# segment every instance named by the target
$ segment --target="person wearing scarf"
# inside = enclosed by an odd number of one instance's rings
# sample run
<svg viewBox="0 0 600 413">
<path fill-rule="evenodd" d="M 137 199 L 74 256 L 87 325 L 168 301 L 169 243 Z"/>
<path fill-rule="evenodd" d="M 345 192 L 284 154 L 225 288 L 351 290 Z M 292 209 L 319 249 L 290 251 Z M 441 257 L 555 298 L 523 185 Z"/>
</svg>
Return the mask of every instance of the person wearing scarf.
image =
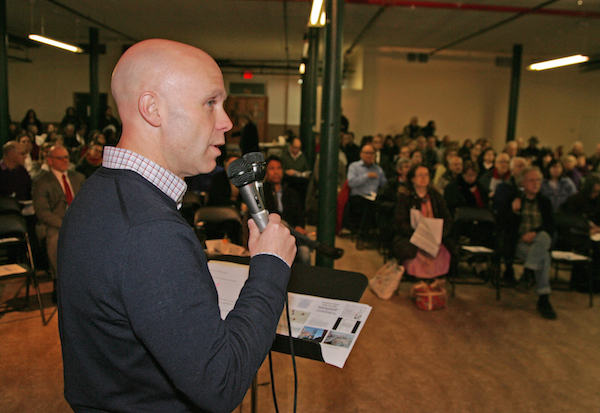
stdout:
<svg viewBox="0 0 600 413">
<path fill-rule="evenodd" d="M 395 213 L 395 228 L 396 234 L 392 244 L 391 253 L 398 261 L 406 266 L 410 261 L 419 256 L 430 263 L 438 258 L 449 263 L 451 246 L 449 237 L 451 226 L 451 216 L 442 195 L 430 186 L 429 170 L 424 165 L 414 165 L 407 174 L 407 181 L 409 189 L 409 193 L 399 193 L 398 202 Z M 419 209 L 424 217 L 435 218 L 440 218 L 444 220 L 442 245 L 436 258 L 429 256 L 414 245 L 409 242 L 414 230 L 411 225 L 411 212 L 414 208 Z M 424 275 L 422 278 L 431 278 Z M 420 274 L 410 274 L 420 276 Z"/>
<path fill-rule="evenodd" d="M 454 216 L 454 211 L 460 207 L 466 207 L 487 208 L 489 204 L 488 194 L 484 187 L 477 181 L 478 171 L 477 165 L 468 161 L 464 167 L 462 174 L 458 175 L 457 179 L 446 186 L 444 194 L 444 198 L 447 206 L 452 216 Z"/>
</svg>

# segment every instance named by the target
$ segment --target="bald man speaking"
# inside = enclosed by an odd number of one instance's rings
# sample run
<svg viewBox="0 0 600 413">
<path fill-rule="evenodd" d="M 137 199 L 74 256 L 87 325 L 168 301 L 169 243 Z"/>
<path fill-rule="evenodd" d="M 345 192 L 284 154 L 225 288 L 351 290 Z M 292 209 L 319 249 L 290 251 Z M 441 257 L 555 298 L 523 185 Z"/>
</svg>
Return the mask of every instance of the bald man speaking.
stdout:
<svg viewBox="0 0 600 413">
<path fill-rule="evenodd" d="M 59 237 L 58 256 L 59 327 L 64 361 L 65 397 L 76 412 L 230 412 L 240 403 L 272 344 L 278 319 L 282 311 L 290 269 L 296 252 L 295 241 L 276 215 L 272 215 L 262 235 L 251 219 L 249 225 L 250 274 L 235 307 L 223 321 L 220 317 L 216 289 L 209 272 L 203 250 L 193 231 L 177 210 L 187 187 L 181 178 L 213 171 L 226 132 L 233 126 L 223 107 L 226 95 L 221 71 L 213 58 L 197 48 L 171 41 L 154 39 L 138 43 L 125 52 L 114 69 L 111 87 L 123 125 L 119 146 L 104 150 L 103 165 L 84 185 L 66 213 Z"/>
</svg>

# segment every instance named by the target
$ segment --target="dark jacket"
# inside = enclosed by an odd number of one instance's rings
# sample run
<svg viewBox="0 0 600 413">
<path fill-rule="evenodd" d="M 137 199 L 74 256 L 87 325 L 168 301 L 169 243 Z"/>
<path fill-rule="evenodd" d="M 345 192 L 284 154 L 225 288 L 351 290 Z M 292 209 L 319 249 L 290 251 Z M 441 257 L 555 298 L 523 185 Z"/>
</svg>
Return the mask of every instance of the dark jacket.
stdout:
<svg viewBox="0 0 600 413">
<path fill-rule="evenodd" d="M 418 252 L 418 248 L 409 242 L 414 230 L 411 226 L 410 219 L 411 209 L 420 207 L 422 200 L 413 192 L 407 195 L 399 193 L 398 202 L 395 213 L 395 225 L 396 235 L 393 242 L 392 249 L 393 256 L 397 258 L 399 262 L 414 258 Z M 444 220 L 443 238 L 442 242 L 451 252 L 449 236 L 452 222 L 452 218 L 442 195 L 434 189 L 430 189 L 429 192 L 433 213 L 435 218 L 440 218 Z"/>
<path fill-rule="evenodd" d="M 460 207 L 477 207 L 476 197 L 471 190 L 472 186 L 465 182 L 462 175 L 459 175 L 454 181 L 449 183 L 445 188 L 444 193 L 444 197 L 447 206 L 452 216 L 454 216 L 454 211 Z M 480 183 L 476 182 L 474 185 L 478 188 L 484 207 L 488 207 L 489 200 L 488 197 L 488 192 Z"/>
<path fill-rule="evenodd" d="M 306 222 L 303 203 L 301 202 L 297 192 L 286 184 L 282 184 L 282 198 L 283 212 L 279 211 L 275 193 L 271 184 L 265 181 L 264 186 L 265 208 L 271 213 L 278 213 L 292 228 L 299 227 L 297 226 L 304 228 Z"/>
<path fill-rule="evenodd" d="M 504 257 L 507 262 L 512 262 L 514 259 L 515 250 L 520 237 L 519 230 L 521 222 L 521 216 L 520 211 L 516 214 L 512 209 L 512 201 L 518 197 L 522 199 L 522 206 L 526 201 L 524 193 L 517 191 L 514 195 L 506 200 L 497 214 L 497 223 L 499 231 L 500 240 L 502 241 L 501 250 Z M 535 232 L 546 231 L 551 237 L 555 231 L 552 205 L 551 201 L 546 197 L 538 193 L 535 200 L 538 204 L 542 218 L 542 225 L 534 230 Z"/>
</svg>

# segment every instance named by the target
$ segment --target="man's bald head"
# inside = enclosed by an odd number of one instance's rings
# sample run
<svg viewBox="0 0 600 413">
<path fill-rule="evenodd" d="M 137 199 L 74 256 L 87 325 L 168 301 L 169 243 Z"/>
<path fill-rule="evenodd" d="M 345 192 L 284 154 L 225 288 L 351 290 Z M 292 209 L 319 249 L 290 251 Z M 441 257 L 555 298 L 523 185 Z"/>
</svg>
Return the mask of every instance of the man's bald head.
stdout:
<svg viewBox="0 0 600 413">
<path fill-rule="evenodd" d="M 210 56 L 201 50 L 185 44 L 163 39 L 150 39 L 138 43 L 130 47 L 119 60 L 112 74 L 111 91 L 120 111 L 123 105 L 132 104 L 137 104 L 137 98 L 145 91 L 151 91 L 163 93 L 167 93 L 175 87 L 181 87 L 182 80 L 189 75 L 199 77 L 207 75 L 211 70 L 221 73 L 217 64 Z"/>
<path fill-rule="evenodd" d="M 215 167 L 215 158 L 221 153 L 216 147 L 225 144 L 224 134 L 232 125 L 223 107 L 226 96 L 222 74 L 217 64 L 208 54 L 197 48 L 170 40 L 152 39 L 135 44 L 124 53 L 113 71 L 111 87 L 123 125 L 123 130 L 119 146 L 144 156 L 182 177 L 210 172 Z"/>
</svg>

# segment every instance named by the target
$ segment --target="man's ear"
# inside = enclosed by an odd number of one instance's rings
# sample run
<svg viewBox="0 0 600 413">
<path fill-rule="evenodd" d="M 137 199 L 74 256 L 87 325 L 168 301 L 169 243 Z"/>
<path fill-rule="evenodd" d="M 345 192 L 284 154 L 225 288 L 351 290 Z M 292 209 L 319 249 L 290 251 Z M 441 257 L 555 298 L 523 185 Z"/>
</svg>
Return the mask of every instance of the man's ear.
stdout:
<svg viewBox="0 0 600 413">
<path fill-rule="evenodd" d="M 148 123 L 154 127 L 158 127 L 161 125 L 162 121 L 159 111 L 156 95 L 152 92 L 143 92 L 140 96 L 138 102 L 138 108 L 141 115 Z"/>
</svg>

